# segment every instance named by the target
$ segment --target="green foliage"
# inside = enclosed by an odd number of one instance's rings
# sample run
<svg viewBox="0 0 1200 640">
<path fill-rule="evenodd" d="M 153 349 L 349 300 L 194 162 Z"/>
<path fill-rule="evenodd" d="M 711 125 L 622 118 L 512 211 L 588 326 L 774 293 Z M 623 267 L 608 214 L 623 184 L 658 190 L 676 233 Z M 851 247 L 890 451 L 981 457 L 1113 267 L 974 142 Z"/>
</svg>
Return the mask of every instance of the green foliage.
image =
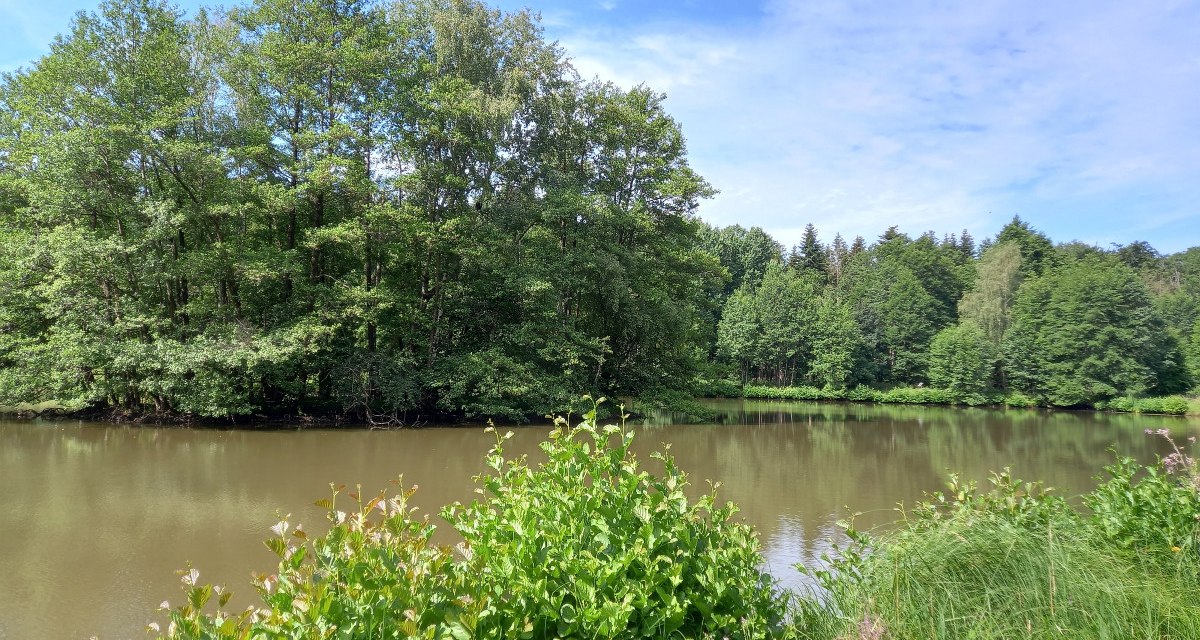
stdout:
<svg viewBox="0 0 1200 640">
<path fill-rule="evenodd" d="M 1013 307 L 1012 323 L 1003 346 L 1006 373 L 1014 389 L 1037 396 L 1054 406 L 1082 406 L 1128 393 L 1136 394 L 1178 390 L 1164 387 L 1161 375 L 1165 365 L 1179 359 L 1178 349 L 1165 342 L 1162 321 L 1153 313 L 1148 294 L 1139 277 L 1126 266 L 1107 259 L 1090 259 L 1073 263 L 1023 284 Z"/>
<path fill-rule="evenodd" d="M 945 328 L 935 336 L 931 344 L 929 357 L 930 361 L 929 378 L 933 386 L 946 389 L 960 397 L 982 399 L 984 393 L 989 387 L 997 356 L 995 347 L 985 332 L 970 320 Z"/>
<path fill-rule="evenodd" d="M 996 237 L 995 242 L 997 246 L 1007 243 L 1015 244 L 1020 250 L 1020 271 L 1026 279 L 1036 277 L 1050 271 L 1058 265 L 1059 258 L 1049 238 L 1029 225 L 1017 215 L 1011 220 Z"/>
<path fill-rule="evenodd" d="M 785 611 L 773 593 L 770 580 L 758 569 L 757 539 L 747 526 L 733 522 L 734 506 L 718 506 L 711 492 L 692 503 L 684 492 L 688 481 L 669 456 L 656 456 L 664 466 L 661 477 L 648 474 L 629 451 L 634 435 L 615 427 L 595 428 L 590 419 L 570 430 L 563 425 L 543 447 L 549 462 L 534 469 L 523 460 L 504 459 L 501 444 L 487 458 L 492 475 L 480 480 L 489 497 L 465 507 L 456 504 L 444 515 L 466 539 L 470 552 L 469 571 L 486 577 L 483 594 L 496 594 L 475 632 L 484 637 L 513 637 L 528 632 L 534 637 L 708 637 L 723 633 L 743 637 L 766 637 L 777 631 Z"/>
<path fill-rule="evenodd" d="M 1107 402 L 1096 402 L 1095 409 L 1135 413 L 1179 415 L 1186 415 L 1190 409 L 1190 404 L 1187 398 L 1182 396 L 1168 396 L 1164 397 L 1133 398 L 1129 397 L 1119 397 Z"/>
<path fill-rule="evenodd" d="M 334 499 L 317 502 L 329 511 L 330 531 L 315 538 L 284 520 L 266 544 L 281 558 L 277 574 L 255 578 L 262 605 L 242 614 L 203 613 L 213 587 L 197 584 L 195 573 L 184 574 L 188 602 L 170 611 L 169 638 L 314 637 L 547 638 L 713 637 L 764 638 L 782 636 L 789 600 L 760 569 L 757 535 L 746 525 L 734 521 L 735 506 L 717 504 L 715 489 L 696 500 L 689 499 L 687 477 L 667 454 L 654 455 L 663 472 L 649 474 L 630 451 L 634 435 L 615 426 L 597 427 L 594 409 L 574 428 L 562 419 L 542 448 L 548 460 L 538 465 L 504 457 L 504 435 L 485 459 L 490 472 L 477 478 L 485 497 L 471 504 L 448 506 L 442 513 L 464 539 L 457 555 L 430 543 L 432 525 L 415 517 L 407 502 L 412 491 L 362 501 L 356 493 L 350 514 L 339 512 Z"/>
<path fill-rule="evenodd" d="M 994 345 L 999 346 L 1010 323 L 1012 305 L 1022 279 L 1020 246 L 1013 241 L 993 246 L 983 254 L 977 266 L 978 278 L 971 289 L 963 297 L 959 303 L 959 309 L 962 319 L 972 321 L 984 330 Z"/>
<path fill-rule="evenodd" d="M 1038 406 L 1037 399 L 1015 391 L 1003 395 L 1002 402 L 1006 407 L 1019 408 L 1030 408 Z"/>
<path fill-rule="evenodd" d="M 1108 479 L 1093 492 L 1085 496 L 1085 504 L 1091 512 L 1092 524 L 1108 545 L 1146 555 L 1161 563 L 1173 565 L 1186 560 L 1194 570 L 1200 559 L 1200 521 L 1196 518 L 1200 510 L 1200 490 L 1197 486 L 1194 463 L 1178 450 L 1174 454 L 1185 467 L 1171 473 L 1157 466 L 1144 467 L 1125 457 L 1105 468 Z"/>
<path fill-rule="evenodd" d="M 768 380 L 789 385 L 810 368 L 818 329 L 819 277 L 810 270 L 799 271 L 784 268 L 779 264 L 770 264 L 758 288 L 744 287 L 735 292 L 726 302 L 717 331 L 717 352 L 738 365 L 743 380 Z"/>
<path fill-rule="evenodd" d="M 856 373 L 861 363 L 862 355 L 861 332 L 854 318 L 852 306 L 838 299 L 827 291 L 821 298 L 817 312 L 813 341 L 813 356 L 809 372 L 809 378 L 827 388 L 842 389 L 849 387 L 856 379 Z"/>
<path fill-rule="evenodd" d="M 654 389 L 686 390 L 704 363 L 715 304 L 706 297 L 724 284 L 719 260 L 700 247 L 696 205 L 714 192 L 687 164 L 685 141 L 657 92 L 580 81 L 528 12 L 505 14 L 472 1 L 421 0 L 388 6 L 373 0 L 259 0 L 187 19 L 158 0 L 109 0 L 95 12 L 80 14 L 43 59 L 3 79 L 0 94 L 0 278 L 21 284 L 0 292 L 0 403 L 58 400 L 62 404 L 219 417 L 261 413 L 325 412 L 366 420 L 412 412 L 519 417 L 545 414 L 588 387 L 635 395 Z"/>
<path fill-rule="evenodd" d="M 804 401 L 821 401 L 826 400 L 885 403 L 890 404 L 940 404 L 945 405 L 962 404 L 975 405 L 987 403 L 993 399 L 975 394 L 962 395 L 945 389 L 923 387 L 896 387 L 886 390 L 880 390 L 861 385 L 850 389 L 822 388 L 807 386 L 776 387 L 757 385 L 746 385 L 743 389 L 744 398 Z"/>
</svg>

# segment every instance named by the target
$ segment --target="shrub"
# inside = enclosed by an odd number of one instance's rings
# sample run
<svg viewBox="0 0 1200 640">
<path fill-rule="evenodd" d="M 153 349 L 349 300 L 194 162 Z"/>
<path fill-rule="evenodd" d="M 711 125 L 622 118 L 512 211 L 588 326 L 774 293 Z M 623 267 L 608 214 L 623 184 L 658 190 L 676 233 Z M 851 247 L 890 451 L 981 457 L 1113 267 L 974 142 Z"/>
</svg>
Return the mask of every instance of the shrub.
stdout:
<svg viewBox="0 0 1200 640">
<path fill-rule="evenodd" d="M 1173 415 L 1186 415 L 1190 409 L 1190 404 L 1187 398 L 1182 396 L 1171 396 L 1163 398 L 1161 407 L 1162 413 Z"/>
<path fill-rule="evenodd" d="M 736 510 L 732 505 L 718 506 L 712 492 L 691 503 L 686 496 L 687 479 L 669 456 L 657 454 L 664 468 L 661 477 L 643 471 L 629 449 L 634 435 L 612 426 L 597 430 L 590 419 L 572 430 L 562 425 L 542 447 L 549 461 L 537 469 L 522 460 L 504 459 L 502 440 L 487 458 L 492 475 L 481 479 L 490 497 L 467 506 L 455 505 L 443 513 L 467 541 L 471 557 L 466 569 L 481 577 L 481 598 L 488 598 L 487 616 L 480 618 L 476 633 L 482 637 L 516 637 L 527 632 L 534 637 L 699 637 L 725 633 L 740 637 L 769 637 L 781 628 L 787 602 L 773 594 L 771 579 L 761 571 L 756 535 L 748 526 L 731 521 Z"/>
<path fill-rule="evenodd" d="M 466 587 L 449 551 L 429 543 L 434 527 L 424 519 L 417 519 L 407 503 L 411 489 L 390 496 L 383 494 L 364 502 L 358 494 L 350 494 L 356 505 L 347 513 L 337 510 L 338 488 L 331 499 L 316 502 L 327 509 L 331 527 L 326 535 L 310 538 L 301 526 L 282 520 L 271 529 L 276 534 L 265 543 L 279 558 L 277 575 L 255 575 L 254 584 L 263 605 L 234 615 L 223 610 L 230 594 L 210 585 L 198 584 L 196 570 L 184 572 L 185 603 L 169 612 L 168 638 L 231 640 L 247 637 L 295 638 L 328 637 L 336 630 L 341 637 L 411 637 L 422 631 L 435 638 L 465 637 L 480 611 L 480 603 L 462 597 Z M 217 612 L 208 616 L 203 611 L 214 594 L 218 595 Z"/>
<path fill-rule="evenodd" d="M 956 400 L 955 395 L 948 390 L 924 387 L 898 387 L 882 393 L 879 397 L 879 402 L 905 404 L 953 404 Z"/>
<path fill-rule="evenodd" d="M 460 557 L 430 544 L 433 525 L 415 518 L 406 501 L 412 491 L 357 502 L 350 515 L 336 511 L 334 500 L 317 503 L 329 510 L 330 532 L 313 538 L 284 520 L 267 543 L 280 557 L 278 574 L 255 580 L 263 606 L 238 615 L 202 612 L 216 589 L 207 585 L 197 586 L 195 572 L 184 575 L 188 602 L 170 612 L 169 638 L 231 639 L 246 637 L 446 638 L 697 637 L 769 638 L 784 633 L 789 597 L 776 593 L 773 581 L 758 568 L 762 561 L 755 532 L 747 525 L 733 521 L 735 506 L 717 504 L 715 490 L 692 502 L 687 495 L 688 479 L 667 454 L 655 454 L 664 471 L 657 476 L 642 469 L 630 449 L 634 435 L 614 426 L 596 427 L 595 408 L 573 429 L 561 419 L 542 448 L 549 460 L 538 466 L 504 456 L 504 435 L 485 459 L 490 472 L 477 478 L 487 496 L 469 505 L 451 505 L 442 514 L 464 538 Z"/>
<path fill-rule="evenodd" d="M 1185 447 L 1196 440 L 1192 438 L 1181 448 L 1166 429 L 1148 430 L 1146 434 L 1165 438 L 1174 450 L 1157 465 L 1143 466 L 1124 456 L 1105 468 L 1108 479 L 1085 497 L 1085 503 L 1091 512 L 1092 522 L 1108 544 L 1170 562 L 1200 563 L 1200 470 L 1195 459 L 1187 454 Z"/>
<path fill-rule="evenodd" d="M 1038 406 L 1037 400 L 1022 393 L 1014 391 L 1009 393 L 1003 397 L 1003 403 L 1006 407 L 1015 408 L 1032 408 Z"/>
</svg>

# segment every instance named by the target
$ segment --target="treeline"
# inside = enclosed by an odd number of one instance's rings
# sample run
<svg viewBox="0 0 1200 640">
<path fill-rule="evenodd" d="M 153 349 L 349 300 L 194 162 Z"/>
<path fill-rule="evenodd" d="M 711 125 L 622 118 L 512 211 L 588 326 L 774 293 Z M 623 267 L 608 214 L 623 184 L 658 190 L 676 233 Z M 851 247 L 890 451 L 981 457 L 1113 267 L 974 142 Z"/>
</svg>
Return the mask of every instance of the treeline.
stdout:
<svg viewBox="0 0 1200 640">
<path fill-rule="evenodd" d="M 723 276 L 719 262 L 696 243 L 695 207 L 713 189 L 688 167 L 683 137 L 655 92 L 581 80 L 529 13 L 500 13 L 472 0 L 259 0 L 227 10 L 203 10 L 191 19 L 159 0 L 110 0 L 93 13 L 80 14 L 40 61 L 2 79 L 0 105 L 0 406 L 53 399 L 68 406 L 205 415 L 337 413 L 356 419 L 434 414 L 522 416 L 560 409 L 589 388 L 642 395 L 685 389 L 705 359 L 703 332 Z"/>
<path fill-rule="evenodd" d="M 807 226 L 803 243 L 787 252 L 760 229 L 709 229 L 705 240 L 731 272 L 736 286 L 727 288 L 715 340 L 716 361 L 731 364 L 742 381 L 781 386 L 805 385 L 834 391 L 858 387 L 934 386 L 958 401 L 981 401 L 999 392 L 1020 392 L 1039 404 L 1068 407 L 1103 406 L 1116 400 L 1187 392 L 1200 378 L 1200 247 L 1164 257 L 1143 241 L 1104 249 L 1075 242 L 1058 245 L 1016 217 L 995 237 L 977 245 L 968 231 L 938 239 L 931 232 L 913 239 L 892 227 L 868 247 L 861 237 L 848 246 L 839 235 L 829 246 L 819 242 L 813 225 Z"/>
<path fill-rule="evenodd" d="M 909 237 L 893 227 L 875 241 L 821 243 L 810 224 L 802 244 L 787 251 L 761 229 L 710 228 L 696 218 L 697 205 L 714 190 L 688 166 L 684 138 L 655 91 L 582 80 L 529 14 L 497 12 L 474 0 L 265 0 L 188 17 L 158 0 L 108 0 L 94 13 L 78 15 L 47 55 L 0 84 L 0 406 L 55 401 L 66 407 L 211 416 L 332 414 L 355 420 L 392 420 L 437 414 L 518 418 L 562 410 L 583 393 L 598 391 L 668 404 L 745 382 L 831 389 L 932 385 L 962 397 L 1013 389 L 1050 405 L 1072 406 L 1188 390 L 1200 374 L 1200 249 L 1163 257 L 1142 242 L 1105 250 L 1073 243 L 1057 245 L 1018 219 L 978 247 L 971 235 Z"/>
</svg>

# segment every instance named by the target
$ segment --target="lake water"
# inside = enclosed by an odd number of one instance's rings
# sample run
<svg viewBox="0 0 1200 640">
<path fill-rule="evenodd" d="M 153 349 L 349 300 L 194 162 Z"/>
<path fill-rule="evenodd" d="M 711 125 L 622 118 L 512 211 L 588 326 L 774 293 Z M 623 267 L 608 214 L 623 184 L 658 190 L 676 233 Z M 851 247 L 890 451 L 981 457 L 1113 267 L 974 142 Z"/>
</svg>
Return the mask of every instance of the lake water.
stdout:
<svg viewBox="0 0 1200 640">
<path fill-rule="evenodd" d="M 0 640 L 80 638 L 144 638 L 148 621 L 164 621 L 157 604 L 182 599 L 176 571 L 191 561 L 205 581 L 227 584 L 241 608 L 251 602 L 250 571 L 271 571 L 273 557 L 262 544 L 279 511 L 316 529 L 324 515 L 311 502 L 328 495 L 328 483 L 360 484 L 373 494 L 403 473 L 404 484 L 420 486 L 413 502 L 430 512 L 451 501 L 469 501 L 492 436 L 476 426 L 389 431 L 345 430 L 237 430 L 162 428 L 56 421 L 0 421 Z M 859 525 L 879 525 L 895 519 L 895 507 L 942 487 L 949 470 L 983 481 L 991 470 L 1011 466 L 1018 477 L 1043 480 L 1067 495 L 1087 490 L 1115 451 L 1147 461 L 1169 450 L 1162 439 L 1145 436 L 1142 430 L 1167 427 L 1180 436 L 1200 433 L 1200 420 L 1089 413 L 750 401 L 710 401 L 720 414 L 718 424 L 678 425 L 663 416 L 638 425 L 637 449 L 644 460 L 664 442 L 701 489 L 708 478 L 723 483 L 719 495 L 742 506 L 742 516 L 760 532 L 768 569 L 789 586 L 802 584 L 794 563 L 813 563 L 839 534 L 836 522 L 857 512 Z M 547 427 L 520 427 L 505 453 L 536 452 Z M 443 526 L 442 540 L 454 541 Z"/>
</svg>

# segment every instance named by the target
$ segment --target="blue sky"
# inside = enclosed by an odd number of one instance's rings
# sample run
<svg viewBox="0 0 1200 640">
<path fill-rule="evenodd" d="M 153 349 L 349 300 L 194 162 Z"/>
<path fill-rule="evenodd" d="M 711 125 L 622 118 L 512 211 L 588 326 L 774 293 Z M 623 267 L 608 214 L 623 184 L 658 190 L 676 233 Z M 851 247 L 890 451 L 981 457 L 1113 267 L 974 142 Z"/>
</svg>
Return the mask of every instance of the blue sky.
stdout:
<svg viewBox="0 0 1200 640">
<path fill-rule="evenodd" d="M 702 206 L 701 216 L 716 224 L 760 225 L 786 244 L 796 242 L 805 223 L 814 222 L 826 242 L 838 231 L 848 238 L 860 233 L 870 240 L 894 223 L 913 235 L 929 229 L 941 234 L 968 228 L 978 238 L 990 236 L 1016 213 L 1058 241 L 1076 239 L 1099 245 L 1145 239 L 1165 253 L 1200 244 L 1200 0 L 1083 1 L 1008 0 L 863 2 L 820 0 L 715 1 L 499 0 L 498 7 L 540 11 L 548 38 L 559 41 L 584 77 L 598 76 L 628 87 L 642 82 L 668 95 L 667 108 L 679 120 L 688 139 L 692 164 L 722 192 Z M 95 6 L 78 0 L 0 0 L 0 69 L 11 70 L 38 57 L 75 11 Z"/>
</svg>

